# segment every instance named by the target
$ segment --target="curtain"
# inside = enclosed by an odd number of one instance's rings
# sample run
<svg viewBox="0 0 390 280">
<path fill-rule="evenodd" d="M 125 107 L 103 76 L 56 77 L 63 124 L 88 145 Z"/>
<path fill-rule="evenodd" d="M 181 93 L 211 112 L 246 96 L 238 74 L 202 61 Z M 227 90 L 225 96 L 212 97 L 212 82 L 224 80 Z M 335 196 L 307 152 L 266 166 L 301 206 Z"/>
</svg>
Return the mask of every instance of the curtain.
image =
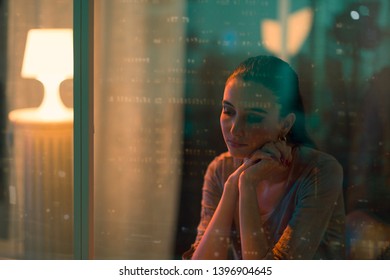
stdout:
<svg viewBox="0 0 390 280">
<path fill-rule="evenodd" d="M 183 107 L 178 100 L 183 96 L 184 82 L 183 76 L 184 48 L 182 40 L 185 29 L 185 1 L 115 1 L 95 1 L 95 108 L 95 257 L 99 259 L 169 259 L 173 257 L 173 250 L 180 179 L 183 111 Z"/>
</svg>

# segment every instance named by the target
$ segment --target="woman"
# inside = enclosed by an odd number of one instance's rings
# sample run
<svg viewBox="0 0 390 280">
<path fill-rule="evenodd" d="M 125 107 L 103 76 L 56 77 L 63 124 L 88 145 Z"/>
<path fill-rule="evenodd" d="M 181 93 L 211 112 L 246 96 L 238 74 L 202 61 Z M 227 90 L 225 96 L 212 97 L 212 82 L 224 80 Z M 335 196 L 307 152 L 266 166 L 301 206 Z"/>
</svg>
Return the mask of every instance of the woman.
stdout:
<svg viewBox="0 0 390 280">
<path fill-rule="evenodd" d="M 342 181 L 343 173 L 340 164 L 331 156 L 314 149 L 312 141 L 307 137 L 302 103 L 299 91 L 299 84 L 297 75 L 287 63 L 275 57 L 269 56 L 259 56 L 248 59 L 239 65 L 227 80 L 223 97 L 220 122 L 223 135 L 228 151 L 215 158 L 210 164 L 204 177 L 201 218 L 196 239 L 190 250 L 184 253 L 183 259 L 344 259 L 344 227 L 345 217 L 342 190 Z"/>
</svg>

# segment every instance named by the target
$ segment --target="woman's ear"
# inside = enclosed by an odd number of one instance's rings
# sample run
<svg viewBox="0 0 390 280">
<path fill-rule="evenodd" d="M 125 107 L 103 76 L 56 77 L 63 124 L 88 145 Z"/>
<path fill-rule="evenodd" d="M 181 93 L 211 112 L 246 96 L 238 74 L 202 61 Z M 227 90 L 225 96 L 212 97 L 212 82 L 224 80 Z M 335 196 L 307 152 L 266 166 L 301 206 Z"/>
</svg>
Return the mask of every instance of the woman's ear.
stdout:
<svg viewBox="0 0 390 280">
<path fill-rule="evenodd" d="M 289 113 L 282 121 L 282 131 L 283 135 L 287 135 L 290 130 L 294 124 L 296 119 L 296 117 L 294 113 Z"/>
</svg>

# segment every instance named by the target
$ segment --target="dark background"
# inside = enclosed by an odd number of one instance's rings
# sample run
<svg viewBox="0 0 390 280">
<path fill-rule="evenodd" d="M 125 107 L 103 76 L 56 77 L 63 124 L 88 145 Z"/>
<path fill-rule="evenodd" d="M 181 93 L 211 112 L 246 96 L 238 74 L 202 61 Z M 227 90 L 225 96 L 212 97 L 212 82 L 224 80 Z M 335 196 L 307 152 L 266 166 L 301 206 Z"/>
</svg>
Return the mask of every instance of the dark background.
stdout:
<svg viewBox="0 0 390 280">
<path fill-rule="evenodd" d="M 300 78 L 301 90 L 307 115 L 308 130 L 320 149 L 331 154 L 337 158 L 344 168 L 344 184 L 346 212 L 350 213 L 357 209 L 367 211 L 384 221 L 389 222 L 389 201 L 390 197 L 388 160 L 389 148 L 380 143 L 390 142 L 385 134 L 388 115 L 378 115 L 376 111 L 389 108 L 388 98 L 383 95 L 390 92 L 390 87 L 382 70 L 387 67 L 380 61 L 380 54 L 376 58 L 379 64 L 369 65 L 365 63 L 365 57 L 370 56 L 388 44 L 388 29 L 380 25 L 378 14 L 383 5 L 382 1 L 328 1 L 328 6 L 321 1 L 295 1 L 290 8 L 292 12 L 309 5 L 315 10 L 312 29 L 299 54 L 291 58 L 290 64 L 297 71 Z M 196 235 L 196 226 L 199 221 L 201 193 L 203 175 L 210 161 L 226 149 L 220 132 L 219 123 L 220 104 L 226 78 L 231 70 L 240 62 L 250 56 L 269 53 L 259 42 L 259 19 L 277 17 L 277 1 L 189 1 L 187 12 L 190 19 L 187 31 L 187 58 L 196 58 L 197 63 L 189 65 L 190 74 L 186 74 L 186 99 L 197 98 L 207 100 L 208 104 L 201 106 L 186 105 L 185 110 L 184 162 L 175 254 L 176 258 L 181 258 L 181 254 L 193 243 Z M 350 11 L 358 11 L 360 15 L 359 20 L 352 20 Z M 379 94 L 373 94 L 373 79 L 380 89 Z M 329 9 L 326 18 L 324 14 L 326 9 Z"/>
</svg>

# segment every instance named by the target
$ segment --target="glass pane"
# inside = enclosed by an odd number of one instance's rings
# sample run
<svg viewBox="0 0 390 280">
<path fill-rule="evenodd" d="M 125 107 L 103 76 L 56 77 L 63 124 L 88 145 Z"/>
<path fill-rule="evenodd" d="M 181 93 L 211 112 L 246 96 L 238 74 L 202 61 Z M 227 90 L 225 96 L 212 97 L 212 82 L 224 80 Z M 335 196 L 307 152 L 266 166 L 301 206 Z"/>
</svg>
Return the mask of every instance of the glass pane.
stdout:
<svg viewBox="0 0 390 280">
<path fill-rule="evenodd" d="M 0 5 L 0 41 L 1 83 L 0 94 L 1 113 L 0 120 L 0 240 L 0 258 L 23 259 L 73 259 L 73 86 L 72 82 L 73 72 L 73 0 L 40 1 L 20 0 L 14 1 L 1 0 Z"/>
<path fill-rule="evenodd" d="M 183 76 L 184 46 L 177 41 L 184 36 L 185 27 L 181 22 L 186 21 L 183 1 L 167 1 L 152 3 L 133 3 L 129 1 L 95 1 L 95 109 L 95 249 L 96 259 L 135 259 L 167 259 L 172 257 L 172 251 L 175 238 L 175 231 L 180 179 L 182 134 L 182 122 L 183 114 L 182 99 L 185 86 Z M 167 20 L 181 21 L 178 23 L 166 24 Z M 173 42 L 165 43 L 168 39 Z"/>
<path fill-rule="evenodd" d="M 101 1 L 96 1 L 95 14 L 95 234 L 95 252 L 98 259 L 179 259 L 195 240 L 200 217 L 203 177 L 209 163 L 218 155 L 227 150 L 220 130 L 219 117 L 226 78 L 237 65 L 246 58 L 262 54 L 275 55 L 287 61 L 298 73 L 308 132 L 320 150 L 334 156 L 342 165 L 344 173 L 343 185 L 345 209 L 347 216 L 347 258 L 382 258 L 390 240 L 389 137 L 388 121 L 390 85 L 386 79 L 390 63 L 388 30 L 390 26 L 390 5 L 388 0 L 367 1 L 253 0 L 242 1 L 226 0 L 158 1 Z"/>
</svg>

